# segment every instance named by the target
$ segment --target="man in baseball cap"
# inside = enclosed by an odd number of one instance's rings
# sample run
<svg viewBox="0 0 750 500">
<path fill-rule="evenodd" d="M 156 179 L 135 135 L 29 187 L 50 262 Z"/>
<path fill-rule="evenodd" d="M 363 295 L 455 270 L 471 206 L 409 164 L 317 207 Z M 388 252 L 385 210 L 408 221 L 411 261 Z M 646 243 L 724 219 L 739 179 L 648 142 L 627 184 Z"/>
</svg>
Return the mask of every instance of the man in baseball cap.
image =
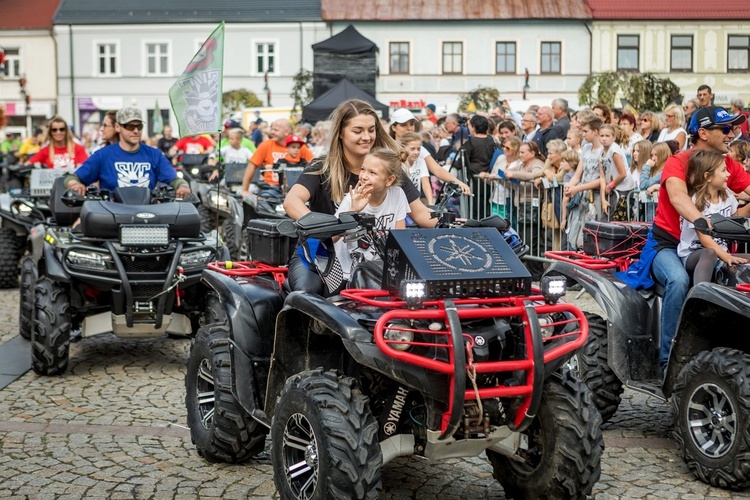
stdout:
<svg viewBox="0 0 750 500">
<path fill-rule="evenodd" d="M 129 187 L 134 186 L 154 189 L 158 181 L 173 186 L 178 199 L 190 194 L 190 188 L 186 181 L 176 176 L 175 169 L 160 150 L 141 143 L 144 124 L 143 115 L 139 109 L 130 107 L 118 110 L 116 117 L 115 131 L 119 134 L 119 142 L 100 149 L 91 156 L 73 173 L 65 177 L 65 186 L 83 196 L 86 192 L 86 186 L 98 182 L 101 188 L 112 192 L 119 187 Z"/>
<path fill-rule="evenodd" d="M 140 109 L 131 107 L 127 107 L 119 110 L 116 115 L 117 124 L 124 125 L 135 121 L 144 122 L 142 113 Z"/>
<path fill-rule="evenodd" d="M 708 129 L 718 126 L 722 127 L 727 126 L 731 128 L 735 125 L 740 125 L 746 121 L 746 117 L 742 114 L 732 115 L 727 112 L 724 108 L 716 106 L 709 106 L 700 108 L 692 114 L 689 126 L 689 133 L 693 136 L 698 133 L 701 128 Z M 724 132 L 725 135 L 730 132 Z"/>
<path fill-rule="evenodd" d="M 670 157 L 663 168 L 656 214 L 641 258 L 642 262 L 648 250 L 655 253 L 650 264 L 651 273 L 658 282 L 664 286 L 661 322 L 660 363 L 663 373 L 667 369 L 672 341 L 675 335 L 680 312 L 687 295 L 690 284 L 690 278 L 676 250 L 681 237 L 681 218 L 691 222 L 704 217 L 697 208 L 688 193 L 686 180 L 688 175 L 688 159 L 697 150 L 710 151 L 725 155 L 726 168 L 729 173 L 728 188 L 737 193 L 745 191 L 750 196 L 750 176 L 740 164 L 727 155 L 729 142 L 734 138 L 733 125 L 745 122 L 745 116 L 728 114 L 722 107 L 709 106 L 696 110 L 692 115 L 689 127 L 693 148 L 676 154 Z"/>
</svg>

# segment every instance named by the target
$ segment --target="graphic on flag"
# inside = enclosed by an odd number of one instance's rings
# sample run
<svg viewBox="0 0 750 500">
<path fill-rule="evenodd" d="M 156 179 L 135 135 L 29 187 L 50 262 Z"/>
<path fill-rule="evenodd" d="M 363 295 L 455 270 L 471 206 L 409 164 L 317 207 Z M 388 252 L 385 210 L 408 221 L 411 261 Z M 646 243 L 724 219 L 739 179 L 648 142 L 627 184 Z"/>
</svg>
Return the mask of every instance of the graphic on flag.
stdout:
<svg viewBox="0 0 750 500">
<path fill-rule="evenodd" d="M 170 101 L 179 128 L 180 136 L 196 135 L 206 133 L 216 133 L 222 130 L 222 91 L 223 69 L 224 23 L 223 21 L 213 32 L 195 55 L 182 74 L 169 90 Z"/>
<path fill-rule="evenodd" d="M 152 130 L 154 134 L 159 134 L 163 132 L 164 126 L 163 120 L 157 99 L 152 116 Z"/>
</svg>

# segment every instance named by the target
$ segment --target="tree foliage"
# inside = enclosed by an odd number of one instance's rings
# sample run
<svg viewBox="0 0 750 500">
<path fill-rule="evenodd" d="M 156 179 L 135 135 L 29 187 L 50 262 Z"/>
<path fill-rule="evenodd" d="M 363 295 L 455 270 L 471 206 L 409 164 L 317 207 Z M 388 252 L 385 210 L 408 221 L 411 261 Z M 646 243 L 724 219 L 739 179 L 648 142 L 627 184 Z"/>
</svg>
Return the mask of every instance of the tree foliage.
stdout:
<svg viewBox="0 0 750 500">
<path fill-rule="evenodd" d="M 262 107 L 263 103 L 257 96 L 256 94 L 246 89 L 238 89 L 224 92 L 222 96 L 223 100 L 223 112 L 225 116 L 242 110 L 249 107 Z"/>
<path fill-rule="evenodd" d="M 672 101 L 678 98 L 681 94 L 681 89 L 668 78 L 661 78 L 651 73 L 635 74 L 612 72 L 606 72 L 589 76 L 578 90 L 579 104 L 591 106 L 598 104 L 605 104 L 611 107 L 620 107 L 620 103 L 615 101 L 618 96 L 627 99 L 638 111 L 661 111 Z"/>
<path fill-rule="evenodd" d="M 500 93 L 497 89 L 486 87 L 481 86 L 466 93 L 461 96 L 458 108 L 459 112 L 466 112 L 470 102 L 471 102 L 473 98 L 476 111 L 488 111 L 494 107 L 499 99 Z"/>
<path fill-rule="evenodd" d="M 313 100 L 313 75 L 311 71 L 302 68 L 298 73 L 294 75 L 293 80 L 294 84 L 292 88 L 291 96 L 294 102 L 293 106 L 292 113 L 296 113 L 298 109 L 300 109 Z"/>
</svg>

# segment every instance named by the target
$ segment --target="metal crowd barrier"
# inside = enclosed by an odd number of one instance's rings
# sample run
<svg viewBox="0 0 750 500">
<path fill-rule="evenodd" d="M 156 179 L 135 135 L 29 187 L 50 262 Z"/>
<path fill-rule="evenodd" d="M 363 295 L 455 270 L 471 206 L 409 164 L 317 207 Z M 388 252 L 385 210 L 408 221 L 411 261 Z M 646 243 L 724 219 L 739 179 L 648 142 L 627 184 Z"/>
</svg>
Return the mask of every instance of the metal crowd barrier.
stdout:
<svg viewBox="0 0 750 500">
<path fill-rule="evenodd" d="M 568 246 L 568 236 L 566 230 L 562 229 L 560 222 L 563 210 L 563 184 L 548 185 L 539 189 L 535 188 L 532 181 L 484 180 L 473 174 L 468 183 L 472 190 L 472 196 L 461 196 L 449 203 L 449 207 L 456 211 L 460 217 L 479 219 L 495 214 L 510 220 L 513 227 L 531 250 L 526 258 L 530 260 L 545 261 L 544 253 L 549 250 L 577 250 Z M 626 193 L 620 193 L 625 207 L 626 216 L 617 220 L 625 221 L 652 222 L 659 197 L 646 197 L 646 193 L 634 190 Z M 611 216 L 604 215 L 598 220 L 611 221 Z M 612 207 L 610 214 L 615 211 Z M 503 200 L 502 204 L 496 202 Z"/>
</svg>

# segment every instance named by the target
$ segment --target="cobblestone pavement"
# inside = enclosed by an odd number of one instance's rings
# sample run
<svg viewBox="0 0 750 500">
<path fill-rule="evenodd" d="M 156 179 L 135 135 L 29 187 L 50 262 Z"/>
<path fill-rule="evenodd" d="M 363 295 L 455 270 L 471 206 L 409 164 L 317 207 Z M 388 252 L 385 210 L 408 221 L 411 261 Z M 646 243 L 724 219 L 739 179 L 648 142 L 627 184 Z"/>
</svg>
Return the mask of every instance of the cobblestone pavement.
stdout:
<svg viewBox="0 0 750 500">
<path fill-rule="evenodd" d="M 198 457 L 186 426 L 183 379 L 190 341 L 166 339 L 142 341 L 120 340 L 112 336 L 100 336 L 72 344 L 69 371 L 62 377 L 40 378 L 31 371 L 0 391 L 0 498 L 76 499 L 109 498 L 119 499 L 276 498 L 268 455 L 244 465 L 212 464 Z M 606 449 L 602 463 L 602 476 L 594 491 L 597 499 L 628 498 L 750 498 L 750 493 L 733 493 L 710 487 L 694 479 L 676 453 L 670 438 L 669 408 L 659 400 L 626 389 L 622 406 L 611 422 L 603 427 Z M 505 498 L 485 458 L 479 458 L 430 463 L 412 458 L 402 458 L 384 466 L 384 499 Z M 0 291 L 0 343 L 11 339 L 17 331 L 18 290 Z"/>
</svg>

